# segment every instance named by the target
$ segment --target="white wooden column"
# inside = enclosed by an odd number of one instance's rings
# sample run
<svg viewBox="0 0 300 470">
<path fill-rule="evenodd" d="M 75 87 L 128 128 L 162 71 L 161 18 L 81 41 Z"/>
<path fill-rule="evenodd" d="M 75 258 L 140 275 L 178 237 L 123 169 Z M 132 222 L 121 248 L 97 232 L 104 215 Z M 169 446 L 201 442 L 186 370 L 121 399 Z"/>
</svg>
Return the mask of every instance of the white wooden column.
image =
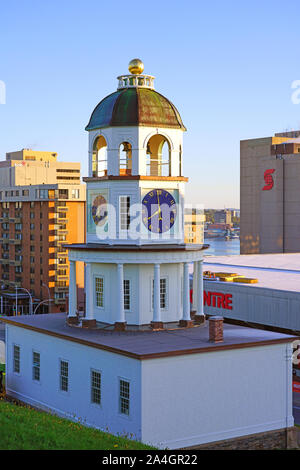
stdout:
<svg viewBox="0 0 300 470">
<path fill-rule="evenodd" d="M 182 292 L 183 300 L 183 316 L 181 320 L 179 322 L 179 326 L 182 327 L 192 327 L 193 325 L 193 321 L 191 320 L 190 313 L 190 293 L 189 272 L 189 263 L 185 262 L 184 264 L 183 262 L 183 294 Z"/>
<path fill-rule="evenodd" d="M 192 310 L 195 314 L 197 311 L 197 307 L 198 281 L 198 263 L 195 261 L 193 264 L 193 286 L 192 305 Z"/>
<path fill-rule="evenodd" d="M 123 263 L 118 263 L 117 266 L 117 316 L 115 324 L 115 329 L 118 330 L 124 330 L 125 328 L 126 323 L 125 319 L 124 302 L 124 267 Z"/>
<path fill-rule="evenodd" d="M 76 276 L 76 262 L 74 261 L 69 261 L 69 296 L 68 317 L 70 318 L 74 317 L 77 318 L 77 297 Z"/>
<path fill-rule="evenodd" d="M 161 264 L 157 263 L 154 266 L 154 275 L 153 296 L 153 317 L 152 324 L 153 328 L 161 328 L 163 325 L 161 319 L 160 298 L 160 265 Z"/>
<path fill-rule="evenodd" d="M 95 323 L 94 314 L 94 301 L 93 303 L 94 298 L 93 285 L 92 271 L 92 267 L 91 263 L 86 263 L 85 270 L 85 287 L 86 301 L 85 322 L 87 321 Z"/>
<path fill-rule="evenodd" d="M 205 320 L 205 318 L 203 306 L 203 260 L 201 260 L 197 262 L 198 267 L 197 272 L 198 272 L 197 279 L 197 305 L 195 319 L 197 321 L 201 321 L 201 322 Z"/>
<path fill-rule="evenodd" d="M 190 295 L 189 274 L 189 263 L 185 262 L 183 266 L 184 270 L 183 277 L 183 317 L 182 319 L 186 321 L 190 321 L 191 320 L 190 315 Z"/>
</svg>

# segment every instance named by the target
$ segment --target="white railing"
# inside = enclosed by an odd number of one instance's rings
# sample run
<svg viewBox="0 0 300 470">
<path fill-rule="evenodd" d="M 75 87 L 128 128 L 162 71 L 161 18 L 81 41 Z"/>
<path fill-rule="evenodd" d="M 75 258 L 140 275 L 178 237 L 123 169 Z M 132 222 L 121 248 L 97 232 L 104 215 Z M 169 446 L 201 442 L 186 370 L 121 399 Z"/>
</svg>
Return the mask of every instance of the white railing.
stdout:
<svg viewBox="0 0 300 470">
<path fill-rule="evenodd" d="M 147 88 L 154 89 L 154 76 L 146 75 L 124 75 L 117 77 L 119 81 L 118 88 L 118 89 L 127 88 L 131 88 L 142 87 Z"/>
<path fill-rule="evenodd" d="M 151 157 L 151 160 L 147 162 L 147 168 L 146 172 L 147 176 L 171 176 L 171 170 L 170 161 L 167 159 L 152 159 Z"/>
</svg>

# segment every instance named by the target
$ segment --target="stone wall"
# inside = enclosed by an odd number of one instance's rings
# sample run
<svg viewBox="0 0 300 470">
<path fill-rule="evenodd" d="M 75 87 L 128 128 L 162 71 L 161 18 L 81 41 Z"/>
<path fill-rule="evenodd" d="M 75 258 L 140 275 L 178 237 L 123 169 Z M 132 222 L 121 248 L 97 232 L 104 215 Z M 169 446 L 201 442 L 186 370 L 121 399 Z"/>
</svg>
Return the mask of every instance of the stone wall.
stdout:
<svg viewBox="0 0 300 470">
<path fill-rule="evenodd" d="M 261 433 L 215 442 L 204 444 L 197 446 L 189 447 L 189 449 L 212 450 L 263 450 L 298 449 L 300 446 L 300 429 L 295 427 L 282 429 Z"/>
</svg>

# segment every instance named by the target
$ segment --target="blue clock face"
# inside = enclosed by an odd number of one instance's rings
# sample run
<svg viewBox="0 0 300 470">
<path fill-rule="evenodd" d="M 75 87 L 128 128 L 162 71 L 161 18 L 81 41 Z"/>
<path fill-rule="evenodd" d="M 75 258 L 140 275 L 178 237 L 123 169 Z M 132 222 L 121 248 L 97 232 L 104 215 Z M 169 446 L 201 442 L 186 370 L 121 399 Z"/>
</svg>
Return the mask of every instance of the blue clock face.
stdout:
<svg viewBox="0 0 300 470">
<path fill-rule="evenodd" d="M 146 226 L 148 230 L 154 233 L 164 233 L 171 229 L 175 222 L 177 215 L 177 205 L 175 199 L 168 191 L 161 189 L 153 189 L 145 195 L 142 201 L 142 217 L 144 225 Z"/>
</svg>

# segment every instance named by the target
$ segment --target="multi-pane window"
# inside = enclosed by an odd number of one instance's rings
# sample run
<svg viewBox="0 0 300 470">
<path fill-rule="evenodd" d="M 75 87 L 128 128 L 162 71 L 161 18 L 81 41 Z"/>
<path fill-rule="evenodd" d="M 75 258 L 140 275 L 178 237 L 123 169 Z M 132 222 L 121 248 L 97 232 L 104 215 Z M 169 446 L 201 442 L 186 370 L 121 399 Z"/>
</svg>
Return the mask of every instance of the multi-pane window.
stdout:
<svg viewBox="0 0 300 470">
<path fill-rule="evenodd" d="M 40 381 L 40 353 L 33 351 L 33 355 L 32 360 L 33 358 L 32 372 L 32 376 L 33 380 L 38 381 Z"/>
<path fill-rule="evenodd" d="M 101 404 L 101 373 L 98 371 L 92 370 L 91 373 L 91 399 L 92 403 L 99 404 Z"/>
<path fill-rule="evenodd" d="M 165 278 L 161 278 L 160 281 L 160 308 L 162 309 L 166 309 L 167 307 L 167 279 Z M 154 281 L 153 279 L 152 288 L 152 309 L 154 305 Z"/>
<path fill-rule="evenodd" d="M 130 384 L 127 380 L 120 379 L 119 386 L 119 412 L 122 414 L 129 415 L 130 405 Z"/>
<path fill-rule="evenodd" d="M 20 373 L 20 348 L 18 345 L 14 345 L 13 348 L 13 371 L 16 373 Z"/>
<path fill-rule="evenodd" d="M 40 190 L 36 190 L 36 198 L 45 199 L 49 198 L 48 197 L 48 190 L 46 189 L 38 189 Z"/>
<path fill-rule="evenodd" d="M 61 360 L 60 363 L 60 390 L 64 391 L 68 391 L 69 381 L 69 365 L 67 361 Z"/>
<path fill-rule="evenodd" d="M 124 280 L 124 310 L 130 310 L 130 280 Z"/>
<path fill-rule="evenodd" d="M 167 282 L 166 278 L 162 278 L 161 280 L 160 278 L 160 307 L 161 309 L 165 309 L 167 306 Z"/>
<path fill-rule="evenodd" d="M 128 196 L 120 196 L 119 204 L 120 214 L 120 230 L 127 230 L 129 229 L 130 221 L 130 212 L 129 214 L 130 206 L 130 197 Z"/>
<path fill-rule="evenodd" d="M 103 308 L 104 306 L 104 281 L 103 277 L 96 277 L 95 279 L 95 283 L 96 301 L 96 306 L 99 307 Z"/>
</svg>

